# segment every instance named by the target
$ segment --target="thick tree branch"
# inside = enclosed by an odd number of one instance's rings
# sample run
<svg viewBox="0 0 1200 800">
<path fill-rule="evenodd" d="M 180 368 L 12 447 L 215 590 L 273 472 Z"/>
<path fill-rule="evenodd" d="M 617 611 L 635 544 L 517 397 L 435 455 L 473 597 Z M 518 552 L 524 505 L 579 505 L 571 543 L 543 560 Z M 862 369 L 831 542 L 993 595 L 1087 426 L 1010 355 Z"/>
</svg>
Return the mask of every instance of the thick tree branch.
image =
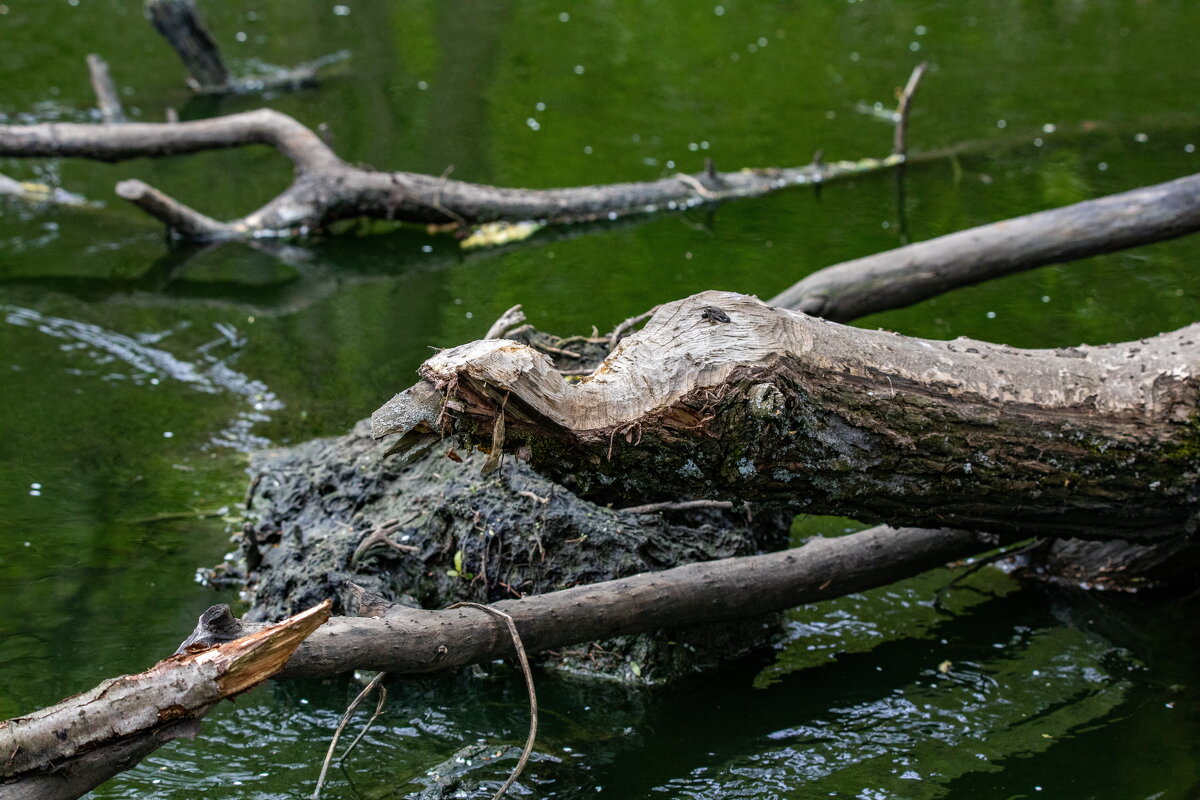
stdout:
<svg viewBox="0 0 1200 800">
<path fill-rule="evenodd" d="M 427 224 L 475 224 L 491 222 L 537 220 L 547 224 L 579 223 L 688 208 L 702 204 L 761 195 L 789 187 L 823 182 L 895 166 L 903 160 L 902 156 L 816 164 L 798 167 L 683 174 L 648 182 L 533 190 L 495 187 L 406 172 L 382 172 L 346 165 L 310 130 L 285 114 L 264 109 L 211 119 L 176 123 L 133 123 L 118 125 L 47 123 L 23 126 L 0 126 L 0 157 L 78 157 L 110 162 L 142 157 L 178 155 L 251 144 L 266 144 L 277 149 L 296 164 L 297 179 L 288 189 L 257 211 L 241 219 L 198 230 L 188 226 L 175 232 L 187 238 L 223 239 L 318 229 L 340 219 L 367 217 Z M 175 214 L 163 214 L 158 217 L 171 225 Z M 163 210 L 162 202 L 146 210 Z"/>
<path fill-rule="evenodd" d="M 909 305 L 953 289 L 1053 263 L 1060 263 L 1181 236 L 1200 230 L 1200 174 L 1161 184 L 965 230 L 818 270 L 770 300 L 771 304 L 838 321 L 848 321 L 873 313 Z"/>
<path fill-rule="evenodd" d="M 491 604 L 514 618 L 526 648 L 532 652 L 617 636 L 699 623 L 739 620 L 887 584 L 995 546 L 995 541 L 968 532 L 949 530 L 894 530 L 880 527 L 834 539 L 815 539 L 798 548 L 767 554 L 705 562 Z M 514 654 L 512 641 L 489 615 L 467 608 L 436 611 L 397 606 L 375 607 L 378 618 L 335 617 L 300 646 L 279 678 L 321 677 L 356 669 L 376 669 L 401 674 L 433 672 Z"/>
<path fill-rule="evenodd" d="M 421 366 L 422 383 L 386 404 L 373 416 L 374 435 L 448 433 L 491 450 L 529 448 L 534 466 L 554 474 L 570 471 L 584 484 L 628 491 L 663 491 L 788 504 L 799 509 L 905 524 L 962 527 L 1002 533 L 1152 538 L 1180 533 L 1191 520 L 1200 457 L 1196 455 L 1200 324 L 1131 344 L 1025 351 L 972 340 L 931 341 L 851 328 L 769 307 L 752 297 L 707 291 L 662 307 L 641 331 L 626 339 L 590 376 L 570 385 L 541 353 L 512 341 L 490 340 L 443 351 Z"/>
</svg>

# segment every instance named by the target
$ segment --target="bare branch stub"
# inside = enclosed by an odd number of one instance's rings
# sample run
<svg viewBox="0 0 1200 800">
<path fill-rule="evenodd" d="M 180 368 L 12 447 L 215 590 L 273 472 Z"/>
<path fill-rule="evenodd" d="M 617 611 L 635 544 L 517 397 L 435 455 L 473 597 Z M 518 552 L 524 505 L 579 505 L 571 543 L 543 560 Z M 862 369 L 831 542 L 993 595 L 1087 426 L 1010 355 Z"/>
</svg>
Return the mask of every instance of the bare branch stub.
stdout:
<svg viewBox="0 0 1200 800">
<path fill-rule="evenodd" d="M 97 54 L 88 54 L 87 61 L 91 82 L 97 98 L 97 104 L 104 122 L 109 123 L 122 123 L 126 121 L 119 95 L 111 76 L 107 62 Z"/>
</svg>

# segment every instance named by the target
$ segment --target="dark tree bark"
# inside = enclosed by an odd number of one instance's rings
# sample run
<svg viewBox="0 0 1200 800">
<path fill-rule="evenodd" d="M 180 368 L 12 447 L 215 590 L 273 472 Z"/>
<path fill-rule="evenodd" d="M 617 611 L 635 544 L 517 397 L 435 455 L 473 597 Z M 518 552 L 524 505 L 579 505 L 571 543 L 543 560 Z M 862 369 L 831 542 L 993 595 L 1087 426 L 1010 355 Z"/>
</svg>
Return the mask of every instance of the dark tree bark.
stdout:
<svg viewBox="0 0 1200 800">
<path fill-rule="evenodd" d="M 1173 536 L 1191 527 L 1200 459 L 1196 421 L 1200 324 L 1139 342 L 1099 347 L 1023 350 L 964 339 L 944 343 L 855 329 L 773 308 L 747 296 L 708 291 L 661 307 L 642 331 L 626 339 L 598 369 L 575 384 L 567 384 L 540 352 L 514 342 L 493 339 L 443 351 L 421 366 L 422 383 L 391 400 L 372 418 L 375 435 L 452 435 L 483 448 L 522 452 L 548 474 L 570 473 L 585 486 L 640 492 L 655 490 L 783 504 L 796 510 L 923 526 L 949 526 L 1020 535 L 1153 539 Z"/>
</svg>

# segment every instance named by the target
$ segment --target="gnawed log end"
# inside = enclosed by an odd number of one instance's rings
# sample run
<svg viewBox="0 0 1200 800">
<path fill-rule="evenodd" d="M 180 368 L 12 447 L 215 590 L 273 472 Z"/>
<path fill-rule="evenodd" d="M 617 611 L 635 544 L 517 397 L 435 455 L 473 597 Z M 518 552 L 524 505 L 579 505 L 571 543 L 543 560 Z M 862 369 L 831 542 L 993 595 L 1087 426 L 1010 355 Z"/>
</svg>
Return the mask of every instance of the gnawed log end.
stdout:
<svg viewBox="0 0 1200 800">
<path fill-rule="evenodd" d="M 933 341 L 851 328 L 766 305 L 756 298 L 725 292 L 705 292 L 661 307 L 641 331 L 623 340 L 592 374 L 569 384 L 541 352 L 513 341 L 485 340 L 442 351 L 420 367 L 423 381 L 376 412 L 376 435 L 452 436 L 484 450 L 531 453 L 532 465 L 552 476 L 572 474 L 583 491 L 675 492 L 785 505 L 812 513 L 832 513 L 897 524 L 1056 536 L 1157 538 L 1181 532 L 1194 509 L 1193 486 L 1200 463 L 1193 450 L 1200 365 L 1200 325 L 1130 344 L 1031 351 L 965 339 Z"/>
</svg>

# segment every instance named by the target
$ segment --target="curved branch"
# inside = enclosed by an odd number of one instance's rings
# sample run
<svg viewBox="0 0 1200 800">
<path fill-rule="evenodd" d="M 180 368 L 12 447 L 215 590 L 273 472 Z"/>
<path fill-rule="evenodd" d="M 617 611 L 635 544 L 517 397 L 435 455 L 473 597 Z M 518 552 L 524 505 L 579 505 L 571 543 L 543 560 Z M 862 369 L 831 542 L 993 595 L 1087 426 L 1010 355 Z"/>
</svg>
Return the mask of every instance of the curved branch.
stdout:
<svg viewBox="0 0 1200 800">
<path fill-rule="evenodd" d="M 137 158 L 178 155 L 257 144 L 269 145 L 291 160 L 299 172 L 340 167 L 342 162 L 315 133 L 288 115 L 269 109 L 261 109 L 208 119 L 180 122 L 101 124 L 71 123 L 41 123 L 29 125 L 0 125 L 0 157 L 78 157 L 107 162 L 115 162 Z"/>
<path fill-rule="evenodd" d="M 428 224 L 475 224 L 500 221 L 539 220 L 547 224 L 570 224 L 684 209 L 699 205 L 765 194 L 789 187 L 820 183 L 902 164 L 904 156 L 813 164 L 790 168 L 747 169 L 730 172 L 705 171 L 691 175 L 682 174 L 653 181 L 555 189 L 501 188 L 406 172 L 382 172 L 347 165 L 312 131 L 286 114 L 263 109 L 211 119 L 185 122 L 108 124 L 46 123 L 23 126 L 0 125 L 0 157 L 78 157 L 111 162 L 135 158 L 177 155 L 261 143 L 276 148 L 295 164 L 297 177 L 290 187 L 258 211 L 230 223 L 201 222 L 200 215 L 159 193 L 142 207 L 167 223 L 181 237 L 205 239 L 251 238 L 266 233 L 285 233 L 320 229 L 337 220 L 364 217 Z"/>
<path fill-rule="evenodd" d="M 597 370 L 574 385 L 563 380 L 545 355 L 506 339 L 482 341 L 443 351 L 421 366 L 423 381 L 383 406 L 371 419 L 374 435 L 450 433 L 487 449 L 532 452 L 534 467 L 555 474 L 570 470 L 582 484 L 629 492 L 668 491 L 790 505 L 811 512 L 934 527 L 942 525 L 1028 535 L 1154 538 L 1182 532 L 1194 513 L 1196 415 L 1200 393 L 1200 324 L 1131 344 L 1025 351 L 972 340 L 934 341 L 850 328 L 767 306 L 754 298 L 729 293 L 707 292 L 663 306 L 642 330 L 622 342 Z"/>
</svg>

